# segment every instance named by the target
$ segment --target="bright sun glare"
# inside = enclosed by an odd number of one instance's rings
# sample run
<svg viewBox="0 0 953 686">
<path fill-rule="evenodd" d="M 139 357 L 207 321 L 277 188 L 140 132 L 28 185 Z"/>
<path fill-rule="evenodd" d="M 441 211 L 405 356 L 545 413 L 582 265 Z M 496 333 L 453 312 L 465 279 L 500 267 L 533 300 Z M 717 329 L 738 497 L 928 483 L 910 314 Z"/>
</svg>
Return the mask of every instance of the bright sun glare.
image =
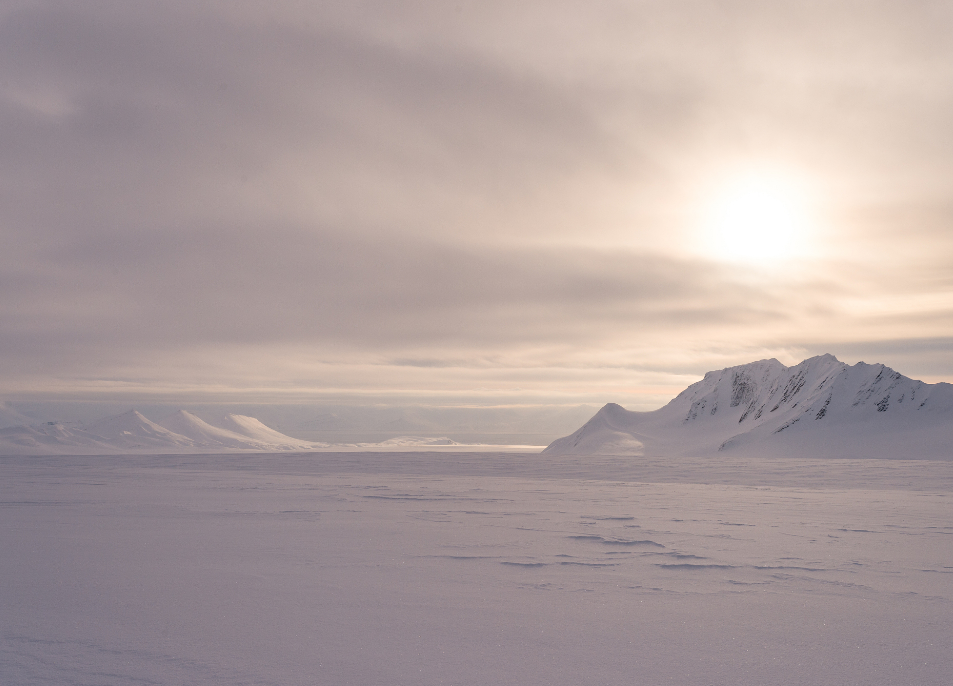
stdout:
<svg viewBox="0 0 953 686">
<path fill-rule="evenodd" d="M 760 174 L 750 174 L 734 178 L 720 187 L 705 208 L 701 223 L 703 248 L 706 254 L 721 261 L 752 263 L 777 262 L 798 256 L 804 249 L 810 222 L 808 217 L 807 200 L 796 184 L 783 178 Z"/>
</svg>

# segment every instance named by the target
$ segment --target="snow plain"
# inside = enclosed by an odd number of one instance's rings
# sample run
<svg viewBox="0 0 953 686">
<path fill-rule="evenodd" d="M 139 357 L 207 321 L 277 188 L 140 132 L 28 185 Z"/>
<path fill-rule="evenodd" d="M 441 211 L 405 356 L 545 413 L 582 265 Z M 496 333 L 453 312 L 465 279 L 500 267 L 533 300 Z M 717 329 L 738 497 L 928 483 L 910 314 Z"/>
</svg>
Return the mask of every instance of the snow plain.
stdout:
<svg viewBox="0 0 953 686">
<path fill-rule="evenodd" d="M 953 462 L 936 460 L 595 457 L 492 453 L 293 453 L 225 455 L 29 456 L 0 458 L 0 684 L 150 684 L 561 685 L 565 684 L 804 685 L 950 684 L 953 667 Z"/>
</svg>

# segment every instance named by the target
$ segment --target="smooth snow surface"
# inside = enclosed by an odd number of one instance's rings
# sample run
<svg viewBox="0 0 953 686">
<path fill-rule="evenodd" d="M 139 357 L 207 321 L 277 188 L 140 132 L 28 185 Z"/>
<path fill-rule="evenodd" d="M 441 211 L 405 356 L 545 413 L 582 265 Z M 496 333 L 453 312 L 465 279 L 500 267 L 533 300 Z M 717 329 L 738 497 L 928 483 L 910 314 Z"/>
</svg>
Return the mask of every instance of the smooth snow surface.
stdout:
<svg viewBox="0 0 953 686">
<path fill-rule="evenodd" d="M 882 365 L 857 364 L 849 366 L 830 355 L 821 355 L 787 368 L 774 358 L 708 373 L 661 409 L 651 412 L 632 412 L 610 402 L 577 432 L 553 442 L 544 452 L 548 454 L 599 455 L 703 455 L 717 453 L 788 456 L 953 459 L 953 386 L 945 383 L 928 384 L 910 379 Z"/>
<path fill-rule="evenodd" d="M 56 684 L 128 686 L 133 684 L 435 686 L 439 685 L 602 686 L 845 686 L 947 686 L 953 673 L 953 463 L 945 461 L 735 458 L 722 455 L 697 459 L 453 453 L 240 454 L 184 456 L 0 457 L 0 683 L 21 686 Z"/>
</svg>

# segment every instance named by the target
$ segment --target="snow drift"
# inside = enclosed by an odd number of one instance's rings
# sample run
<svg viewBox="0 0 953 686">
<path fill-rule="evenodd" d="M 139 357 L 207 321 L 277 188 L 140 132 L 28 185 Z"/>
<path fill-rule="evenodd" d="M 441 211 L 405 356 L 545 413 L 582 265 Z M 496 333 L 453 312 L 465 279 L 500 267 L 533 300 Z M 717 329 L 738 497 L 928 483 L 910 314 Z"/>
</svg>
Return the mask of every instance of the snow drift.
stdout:
<svg viewBox="0 0 953 686">
<path fill-rule="evenodd" d="M 707 373 L 701 381 L 691 385 L 664 407 L 652 412 L 632 412 L 610 402 L 574 434 L 554 441 L 543 453 L 591 455 L 701 455 L 709 453 L 799 455 L 842 457 L 880 457 L 953 459 L 953 386 L 945 383 L 929 384 L 908 378 L 881 364 L 844 364 L 831 355 L 820 355 L 788 368 L 774 358 Z"/>
</svg>

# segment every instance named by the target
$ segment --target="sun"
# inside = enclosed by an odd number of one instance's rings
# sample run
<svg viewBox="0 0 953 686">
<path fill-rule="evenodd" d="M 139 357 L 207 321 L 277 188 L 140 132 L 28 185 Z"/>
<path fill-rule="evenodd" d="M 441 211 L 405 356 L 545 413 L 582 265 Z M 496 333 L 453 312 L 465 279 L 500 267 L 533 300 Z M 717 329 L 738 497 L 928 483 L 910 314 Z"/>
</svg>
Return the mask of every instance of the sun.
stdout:
<svg viewBox="0 0 953 686">
<path fill-rule="evenodd" d="M 717 187 L 703 208 L 700 221 L 701 247 L 706 255 L 719 261 L 749 263 L 773 263 L 798 257 L 803 253 L 811 226 L 806 195 L 796 182 L 781 176 L 764 173 L 748 173 L 730 178 Z"/>
</svg>

